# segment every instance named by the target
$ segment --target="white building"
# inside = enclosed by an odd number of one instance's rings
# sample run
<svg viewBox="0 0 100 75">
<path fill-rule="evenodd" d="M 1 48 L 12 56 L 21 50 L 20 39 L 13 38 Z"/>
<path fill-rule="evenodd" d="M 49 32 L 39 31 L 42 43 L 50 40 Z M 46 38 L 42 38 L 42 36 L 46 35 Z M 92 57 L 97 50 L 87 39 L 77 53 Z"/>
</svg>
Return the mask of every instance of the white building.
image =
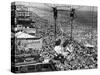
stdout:
<svg viewBox="0 0 100 75">
<path fill-rule="evenodd" d="M 39 50 L 41 50 L 42 46 L 42 38 L 36 38 L 36 36 L 28 35 L 30 34 L 26 33 L 19 31 L 21 32 L 16 33 L 15 36 L 17 38 L 16 42 L 17 41 L 21 40 L 19 41 L 21 42 L 20 49 L 24 49 L 23 48 L 26 50 L 29 50 L 29 48 Z"/>
<path fill-rule="evenodd" d="M 35 38 L 35 36 L 30 35 L 26 33 L 20 31 L 16 33 L 15 36 L 17 38 Z"/>
</svg>

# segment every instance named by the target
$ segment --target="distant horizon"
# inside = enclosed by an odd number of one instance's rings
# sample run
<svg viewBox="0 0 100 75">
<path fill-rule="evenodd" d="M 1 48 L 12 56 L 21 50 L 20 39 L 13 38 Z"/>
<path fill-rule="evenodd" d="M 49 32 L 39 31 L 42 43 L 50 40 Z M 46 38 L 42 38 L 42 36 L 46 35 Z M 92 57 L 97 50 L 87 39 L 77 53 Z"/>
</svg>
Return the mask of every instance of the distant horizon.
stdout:
<svg viewBox="0 0 100 75">
<path fill-rule="evenodd" d="M 28 7 L 33 6 L 31 7 L 36 7 L 40 9 L 41 9 L 45 8 L 43 9 L 50 9 L 51 11 L 52 7 L 57 7 L 59 9 L 70 10 L 70 8 L 75 8 L 76 10 L 85 11 L 95 11 L 93 12 L 97 11 L 97 7 L 95 6 L 89 6 L 83 5 L 79 6 L 81 5 L 77 5 L 63 4 L 59 4 L 45 3 L 41 3 L 33 2 L 35 3 L 31 2 L 27 2 L 19 1 L 15 1 L 15 4 L 18 5 L 24 5 Z M 12 3 L 13 3 L 13 2 L 12 1 Z"/>
</svg>

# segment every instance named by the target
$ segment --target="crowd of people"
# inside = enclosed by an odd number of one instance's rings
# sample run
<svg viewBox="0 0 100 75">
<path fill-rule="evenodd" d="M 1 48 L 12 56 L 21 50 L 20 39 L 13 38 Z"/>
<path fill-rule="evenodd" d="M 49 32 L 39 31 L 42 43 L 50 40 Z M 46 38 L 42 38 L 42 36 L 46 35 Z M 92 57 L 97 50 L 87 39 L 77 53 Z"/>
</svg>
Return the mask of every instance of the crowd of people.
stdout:
<svg viewBox="0 0 100 75">
<path fill-rule="evenodd" d="M 20 55 L 25 54 L 31 54 L 29 55 L 37 54 L 42 57 L 41 58 L 41 59 L 38 60 L 45 59 L 43 60 L 48 59 L 50 60 L 47 62 L 55 63 L 55 65 L 57 68 L 57 70 L 68 70 L 83 69 L 96 68 L 97 66 L 97 49 L 93 47 L 94 48 L 89 48 L 84 46 L 83 44 L 79 43 L 73 39 L 67 38 L 65 37 L 69 37 L 64 33 L 63 34 L 58 26 L 57 29 L 56 34 L 57 38 L 55 38 L 55 29 L 54 25 L 47 25 L 49 26 L 45 27 L 43 31 L 38 32 L 38 33 L 41 37 L 42 39 L 43 37 L 43 45 L 41 49 L 42 50 L 30 49 L 27 51 L 26 52 L 24 48 L 20 50 L 18 48 L 18 43 L 16 49 L 16 54 L 20 56 Z"/>
</svg>

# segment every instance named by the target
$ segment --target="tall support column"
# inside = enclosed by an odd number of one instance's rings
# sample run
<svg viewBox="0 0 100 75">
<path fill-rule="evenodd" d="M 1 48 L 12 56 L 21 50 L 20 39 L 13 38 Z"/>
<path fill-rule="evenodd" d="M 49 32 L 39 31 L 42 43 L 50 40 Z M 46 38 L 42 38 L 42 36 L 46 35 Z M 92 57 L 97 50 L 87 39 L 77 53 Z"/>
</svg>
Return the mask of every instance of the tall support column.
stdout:
<svg viewBox="0 0 100 75">
<path fill-rule="evenodd" d="M 75 13 L 75 9 L 73 7 L 70 12 L 70 16 L 71 20 L 70 23 L 71 21 L 70 25 L 71 23 L 71 34 L 70 39 L 72 42 L 73 34 L 73 21 L 76 17 Z"/>
<path fill-rule="evenodd" d="M 72 40 L 73 36 L 73 19 L 71 19 L 71 35 L 70 39 Z"/>
<path fill-rule="evenodd" d="M 57 21 L 57 9 L 58 8 L 54 7 L 53 8 L 54 19 L 55 31 L 55 41 L 57 37 L 56 31 Z"/>
</svg>

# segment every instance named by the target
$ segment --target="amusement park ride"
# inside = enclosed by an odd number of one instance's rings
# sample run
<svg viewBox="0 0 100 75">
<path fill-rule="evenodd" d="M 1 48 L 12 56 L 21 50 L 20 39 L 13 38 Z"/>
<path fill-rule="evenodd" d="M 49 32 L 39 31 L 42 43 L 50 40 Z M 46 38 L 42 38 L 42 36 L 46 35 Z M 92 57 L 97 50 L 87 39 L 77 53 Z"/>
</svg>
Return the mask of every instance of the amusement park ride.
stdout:
<svg viewBox="0 0 100 75">
<path fill-rule="evenodd" d="M 59 11 L 69 13 L 69 16 L 65 16 L 68 17 L 70 18 L 68 22 L 66 23 L 70 22 L 70 38 L 72 41 L 73 35 L 73 22 L 77 17 L 76 11 L 81 8 L 79 7 L 75 7 L 74 9 L 74 7 L 70 5 L 71 6 L 61 5 L 56 5 L 52 4 L 54 5 L 50 4 L 51 5 L 47 4 L 44 3 L 45 6 L 47 6 L 47 8 L 43 8 L 32 6 L 31 8 L 35 9 L 33 8 L 37 9 L 48 12 L 52 13 L 53 15 L 55 28 L 55 41 L 57 37 L 56 33 L 57 31 L 56 26 L 57 28 L 57 20 Z M 64 31 L 61 26 L 60 24 L 60 31 L 61 29 L 63 35 Z M 62 15 L 64 14 L 59 13 Z M 30 6 L 29 5 L 29 7 L 30 7 Z"/>
<path fill-rule="evenodd" d="M 75 8 L 71 6 L 62 6 L 52 5 L 44 4 L 48 7 L 49 7 L 50 10 L 44 8 L 43 10 L 43 8 L 40 10 L 48 11 L 53 13 L 54 20 L 55 30 L 55 41 L 57 37 L 56 33 L 57 31 L 56 26 L 57 28 L 57 23 L 58 13 L 59 11 L 64 12 L 68 13 L 67 12 L 70 14 L 69 15 L 68 17 L 71 19 L 69 19 L 70 25 L 70 29 L 71 27 L 70 32 L 70 40 L 72 40 L 73 36 L 73 22 L 76 18 L 77 17 L 76 13 L 77 9 L 80 9 L 80 7 Z M 61 26 L 60 24 L 60 31 L 61 29 L 63 35 L 64 31 Z M 37 7 L 37 9 L 41 9 L 39 8 Z M 34 6 L 33 8 L 35 8 Z M 63 15 L 62 13 L 61 15 Z"/>
<path fill-rule="evenodd" d="M 70 20 L 71 24 L 70 22 L 71 28 L 71 34 L 70 39 L 72 39 L 73 29 L 73 21 L 75 18 L 75 9 L 73 8 L 71 8 L 70 12 L 69 10 L 70 14 Z M 59 10 L 61 9 L 57 9 L 57 7 L 52 7 L 53 9 L 55 22 L 55 39 L 56 37 L 56 30 L 57 32 L 56 28 L 57 24 L 56 26 L 57 13 L 59 11 L 66 11 L 67 13 L 67 10 L 61 10 L 63 9 Z M 62 32 L 61 25 L 60 27 L 60 28 Z M 64 32 L 63 30 L 62 34 Z"/>
</svg>

